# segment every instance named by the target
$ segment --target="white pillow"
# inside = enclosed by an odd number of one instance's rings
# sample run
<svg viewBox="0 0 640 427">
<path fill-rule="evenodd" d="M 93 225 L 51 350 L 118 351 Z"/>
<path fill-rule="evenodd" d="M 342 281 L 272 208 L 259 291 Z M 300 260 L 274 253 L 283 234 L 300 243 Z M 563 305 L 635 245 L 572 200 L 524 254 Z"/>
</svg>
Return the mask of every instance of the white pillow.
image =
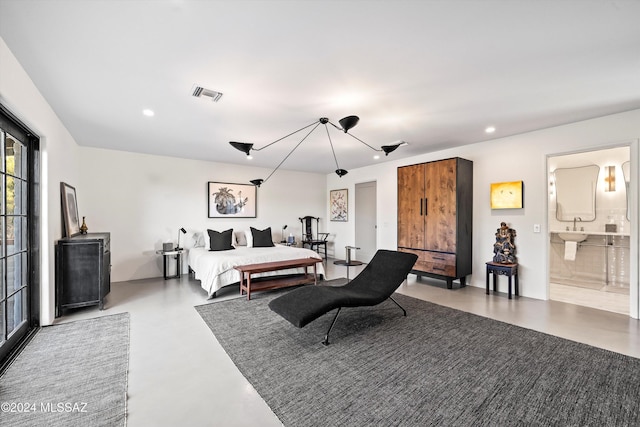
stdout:
<svg viewBox="0 0 640 427">
<path fill-rule="evenodd" d="M 235 245 L 233 246 L 247 246 L 248 244 L 246 237 L 245 231 L 237 231 L 235 232 L 234 233 L 234 237 Z"/>
<path fill-rule="evenodd" d="M 210 249 L 210 237 L 207 229 L 201 234 L 203 234 L 204 246 L 205 249 L 208 250 Z"/>
<path fill-rule="evenodd" d="M 249 230 L 245 230 L 245 232 L 244 232 L 247 244 L 247 247 L 251 248 L 252 246 L 253 248 L 253 236 L 250 229 Z"/>
<path fill-rule="evenodd" d="M 208 239 L 208 233 L 196 232 L 198 233 L 194 233 L 193 237 L 194 241 L 194 248 L 200 247 L 204 247 L 205 245 L 205 239 L 204 235 L 206 234 Z"/>
</svg>

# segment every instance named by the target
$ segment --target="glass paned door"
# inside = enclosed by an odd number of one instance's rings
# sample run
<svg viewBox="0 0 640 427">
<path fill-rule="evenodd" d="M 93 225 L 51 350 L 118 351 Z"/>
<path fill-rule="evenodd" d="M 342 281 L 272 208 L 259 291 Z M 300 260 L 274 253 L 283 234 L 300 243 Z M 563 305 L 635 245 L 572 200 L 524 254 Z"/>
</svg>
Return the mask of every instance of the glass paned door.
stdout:
<svg viewBox="0 0 640 427">
<path fill-rule="evenodd" d="M 0 294 L 3 298 L 0 299 L 1 311 L 6 315 L 3 324 L 2 337 L 4 341 L 27 320 L 26 303 L 28 296 L 26 271 L 27 257 L 27 210 L 25 193 L 27 188 L 26 163 L 27 150 L 25 145 L 3 130 L 0 133 L 0 146 L 2 153 L 0 172 L 2 176 L 2 205 L 0 209 L 2 243 L 0 250 L 0 270 L 3 274 L 0 278 L 0 287 L 4 288 Z"/>
<path fill-rule="evenodd" d="M 4 345 L 15 334 L 26 327 L 28 322 L 28 245 L 27 220 L 28 208 L 27 204 L 28 179 L 27 156 L 28 151 L 25 144 L 3 129 L 0 130 L 0 288 L 0 345 Z"/>
<path fill-rule="evenodd" d="M 40 300 L 39 296 L 40 284 L 40 233 L 39 222 L 41 206 L 39 188 L 41 187 L 40 172 L 39 138 L 8 110 L 0 102 L 0 374 L 10 364 L 13 357 L 18 354 L 21 348 L 39 327 Z"/>
</svg>

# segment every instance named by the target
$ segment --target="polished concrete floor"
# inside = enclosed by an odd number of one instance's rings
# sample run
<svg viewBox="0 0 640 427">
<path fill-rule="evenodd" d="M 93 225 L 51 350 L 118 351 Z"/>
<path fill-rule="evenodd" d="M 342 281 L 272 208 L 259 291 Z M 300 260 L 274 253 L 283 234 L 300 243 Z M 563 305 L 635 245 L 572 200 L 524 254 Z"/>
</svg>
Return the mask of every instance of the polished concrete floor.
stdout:
<svg viewBox="0 0 640 427">
<path fill-rule="evenodd" d="M 58 319 L 56 323 L 126 312 L 131 315 L 129 380 L 128 385 L 128 427 L 189 425 L 194 426 L 275 426 L 282 425 L 266 404 L 236 368 L 193 307 L 210 302 L 197 281 L 185 275 L 179 279 L 162 280 L 162 278 L 113 283 L 103 312 L 94 307 L 73 311 Z M 485 295 L 484 289 L 471 287 L 447 289 L 443 282 L 425 280 L 418 282 L 415 275 L 410 275 L 409 280 L 399 288 L 400 293 L 458 309 L 640 358 L 640 322 L 624 315 L 553 301 L 541 301 L 521 297 L 509 300 L 505 294 Z M 346 276 L 345 267 L 335 266 L 330 260 L 326 267 L 328 279 Z M 218 299 L 237 298 L 237 287 L 222 292 Z M 350 276 L 354 277 L 358 270 L 351 269 Z"/>
</svg>

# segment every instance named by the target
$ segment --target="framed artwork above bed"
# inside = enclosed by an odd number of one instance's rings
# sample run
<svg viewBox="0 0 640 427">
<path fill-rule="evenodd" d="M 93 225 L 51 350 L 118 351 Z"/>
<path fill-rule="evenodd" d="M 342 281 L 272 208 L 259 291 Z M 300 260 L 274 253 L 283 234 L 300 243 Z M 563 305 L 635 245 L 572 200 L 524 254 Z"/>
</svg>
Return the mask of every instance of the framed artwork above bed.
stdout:
<svg viewBox="0 0 640 427">
<path fill-rule="evenodd" d="M 243 184 L 216 182 L 208 182 L 207 186 L 208 210 L 208 218 L 256 218 L 257 194 L 256 186 L 247 184 Z"/>
</svg>

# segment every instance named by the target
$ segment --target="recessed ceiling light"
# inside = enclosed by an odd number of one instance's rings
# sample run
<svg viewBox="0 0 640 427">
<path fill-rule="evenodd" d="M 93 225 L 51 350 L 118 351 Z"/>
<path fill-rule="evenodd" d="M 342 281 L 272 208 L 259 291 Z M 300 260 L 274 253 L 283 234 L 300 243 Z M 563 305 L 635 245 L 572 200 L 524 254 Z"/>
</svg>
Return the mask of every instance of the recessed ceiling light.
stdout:
<svg viewBox="0 0 640 427">
<path fill-rule="evenodd" d="M 249 155 L 245 158 L 247 158 L 247 160 L 252 160 L 253 158 L 253 157 Z"/>
<path fill-rule="evenodd" d="M 375 155 L 372 157 L 376 160 L 377 160 L 381 157 L 379 155 Z"/>
<path fill-rule="evenodd" d="M 496 130 L 497 129 L 493 126 L 487 126 L 489 127 L 485 128 L 485 132 L 488 133 L 494 133 Z"/>
<path fill-rule="evenodd" d="M 150 109 L 144 109 L 142 112 L 144 116 L 151 117 L 155 115 L 154 111 Z"/>
</svg>

